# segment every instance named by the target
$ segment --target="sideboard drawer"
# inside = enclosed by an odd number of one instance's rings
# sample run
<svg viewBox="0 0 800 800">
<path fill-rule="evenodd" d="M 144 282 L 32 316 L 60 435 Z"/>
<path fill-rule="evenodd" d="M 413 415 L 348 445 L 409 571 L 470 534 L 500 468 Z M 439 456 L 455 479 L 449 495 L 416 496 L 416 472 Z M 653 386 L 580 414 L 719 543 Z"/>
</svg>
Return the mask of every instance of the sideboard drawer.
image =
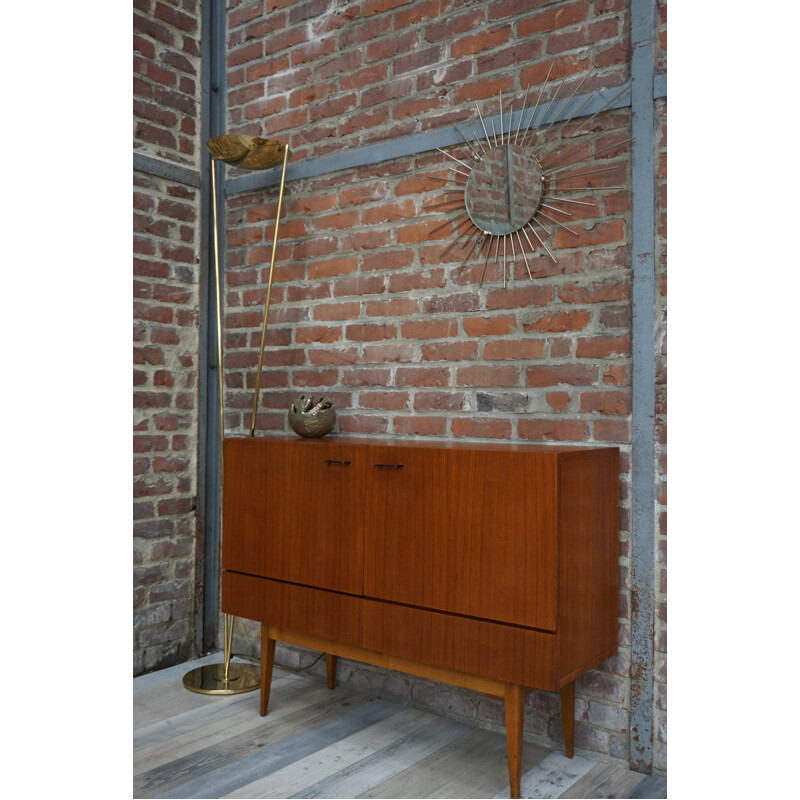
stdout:
<svg viewBox="0 0 800 800">
<path fill-rule="evenodd" d="M 364 601 L 363 644 L 364 648 L 446 668 L 530 687 L 536 687 L 552 691 L 556 690 L 556 634 L 549 633 L 377 601 Z"/>
<path fill-rule="evenodd" d="M 348 595 L 295 585 L 225 570 L 222 574 L 222 609 L 224 613 L 315 636 L 357 646 L 361 646 L 362 634 L 362 600 Z"/>
</svg>

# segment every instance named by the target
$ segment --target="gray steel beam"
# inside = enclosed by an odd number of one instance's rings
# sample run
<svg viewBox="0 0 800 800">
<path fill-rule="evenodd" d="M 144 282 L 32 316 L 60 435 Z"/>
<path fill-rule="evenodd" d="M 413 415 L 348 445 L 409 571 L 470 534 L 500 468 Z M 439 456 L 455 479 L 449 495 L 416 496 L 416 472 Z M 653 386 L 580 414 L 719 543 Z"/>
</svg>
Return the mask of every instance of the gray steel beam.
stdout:
<svg viewBox="0 0 800 800">
<path fill-rule="evenodd" d="M 220 570 L 220 527 L 221 497 L 219 407 L 217 370 L 222 366 L 217 363 L 216 292 L 220 289 L 215 284 L 210 154 L 206 151 L 205 143 L 210 137 L 224 133 L 226 97 L 226 23 L 224 0 L 210 0 L 203 4 L 203 42 L 202 63 L 208 66 L 202 91 L 203 111 L 201 115 L 202 213 L 200 348 L 200 451 L 199 480 L 202 485 L 203 497 L 198 506 L 202 510 L 201 531 L 198 536 L 204 555 L 202 602 L 202 645 L 204 652 L 217 648 Z M 224 200 L 222 188 L 218 180 L 217 203 L 224 220 Z M 225 226 L 221 224 L 219 234 L 221 255 L 225 253 Z M 221 271 L 225 262 L 221 257 Z"/>
<path fill-rule="evenodd" d="M 631 645 L 629 762 L 632 769 L 648 773 L 652 768 L 653 691 L 655 488 L 655 189 L 654 39 L 656 22 L 655 0 L 631 0 L 632 87 L 631 98 L 633 143 L 632 148 L 632 412 L 631 568 Z"/>
<path fill-rule="evenodd" d="M 339 152 L 300 161 L 287 167 L 286 182 L 323 175 L 341 170 L 367 166 L 450 146 L 463 143 L 461 136 L 452 124 L 444 127 L 355 148 L 346 148 Z M 268 187 L 280 183 L 281 168 L 275 168 L 225 180 L 225 196 Z M 587 102 L 577 119 L 593 115 L 621 91 L 621 86 L 575 97 L 556 121 L 566 120 L 583 102 Z M 608 111 L 630 106 L 628 91 L 609 104 Z M 472 123 L 458 124 L 468 138 L 471 132 L 482 135 L 482 128 Z M 500 131 L 500 115 L 484 118 L 488 131 L 493 121 L 496 131 Z M 533 128 L 541 122 L 548 108 L 540 106 L 537 110 Z M 518 126 L 520 110 L 514 112 L 510 124 L 513 130 Z M 524 126 L 528 125 L 531 109 L 525 109 Z M 504 129 L 508 129 L 508 115 L 504 114 Z"/>
<path fill-rule="evenodd" d="M 133 170 L 156 176 L 197 188 L 201 186 L 201 175 L 196 169 L 177 164 L 153 157 L 144 153 L 133 152 Z"/>
</svg>

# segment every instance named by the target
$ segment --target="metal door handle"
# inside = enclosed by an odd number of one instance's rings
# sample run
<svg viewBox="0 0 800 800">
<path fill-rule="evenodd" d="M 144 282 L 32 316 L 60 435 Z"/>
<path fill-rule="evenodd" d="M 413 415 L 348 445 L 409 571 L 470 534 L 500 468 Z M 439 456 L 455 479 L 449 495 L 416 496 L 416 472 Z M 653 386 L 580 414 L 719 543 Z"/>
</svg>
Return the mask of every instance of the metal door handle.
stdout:
<svg viewBox="0 0 800 800">
<path fill-rule="evenodd" d="M 326 459 L 323 461 L 327 464 L 332 464 L 348 466 L 352 463 L 348 460 L 340 460 Z"/>
<path fill-rule="evenodd" d="M 402 464 L 386 464 L 378 463 L 374 465 L 376 468 L 393 469 L 402 469 L 404 465 Z"/>
</svg>

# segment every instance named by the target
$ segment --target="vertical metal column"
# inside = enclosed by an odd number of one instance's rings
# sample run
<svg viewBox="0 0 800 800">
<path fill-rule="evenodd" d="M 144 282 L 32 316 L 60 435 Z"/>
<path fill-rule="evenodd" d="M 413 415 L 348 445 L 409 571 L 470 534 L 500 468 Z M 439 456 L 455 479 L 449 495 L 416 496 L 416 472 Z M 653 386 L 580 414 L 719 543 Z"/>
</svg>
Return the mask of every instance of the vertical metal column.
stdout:
<svg viewBox="0 0 800 800">
<path fill-rule="evenodd" d="M 203 486 L 202 520 L 204 565 L 202 607 L 202 650 L 207 651 L 218 647 L 217 630 L 219 602 L 220 502 L 219 402 L 217 394 L 218 370 L 215 298 L 217 290 L 210 245 L 213 238 L 211 161 L 203 146 L 202 161 L 202 227 L 200 351 L 200 453 L 199 470 Z M 224 133 L 226 84 L 225 35 L 225 3 L 221 0 L 207 0 L 203 4 L 202 62 L 204 66 L 201 120 L 201 147 L 209 138 Z M 224 176 L 217 189 L 217 205 L 224 211 Z M 220 246 L 224 254 L 225 225 L 221 225 Z"/>
<path fill-rule="evenodd" d="M 654 42 L 656 13 L 655 0 L 631 0 L 631 89 L 632 133 L 635 138 L 632 147 L 632 266 L 633 270 L 632 325 L 632 484 L 631 517 L 632 544 L 630 577 L 631 583 L 631 649 L 629 763 L 632 769 L 649 773 L 652 764 L 653 706 L 653 637 L 654 633 L 655 451 L 655 188 L 654 161 L 655 139 L 654 110 Z"/>
</svg>

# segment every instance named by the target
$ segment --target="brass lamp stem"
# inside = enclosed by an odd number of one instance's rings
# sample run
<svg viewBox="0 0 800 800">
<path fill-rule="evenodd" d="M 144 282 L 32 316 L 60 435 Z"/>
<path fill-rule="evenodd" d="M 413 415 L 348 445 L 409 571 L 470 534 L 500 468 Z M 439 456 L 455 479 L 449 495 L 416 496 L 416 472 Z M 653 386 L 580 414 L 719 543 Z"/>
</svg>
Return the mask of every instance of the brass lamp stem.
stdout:
<svg viewBox="0 0 800 800">
<path fill-rule="evenodd" d="M 220 282 L 219 248 L 216 173 L 217 158 L 212 157 L 211 167 L 212 183 L 212 197 L 214 230 L 215 284 L 217 339 L 217 361 L 219 404 L 219 435 L 220 457 L 220 472 L 222 481 L 223 465 L 224 417 L 223 357 L 222 338 L 222 317 L 221 300 L 222 288 Z"/>
<path fill-rule="evenodd" d="M 284 191 L 286 170 L 289 156 L 289 148 L 285 147 L 284 153 L 275 228 L 272 248 L 264 315 L 259 351 L 259 355 L 250 428 L 250 436 L 254 438 L 260 387 L 260 383 L 263 364 L 263 358 L 267 332 L 276 252 Z"/>
<path fill-rule="evenodd" d="M 217 164 L 218 158 L 212 157 L 211 167 L 212 177 L 212 196 L 214 237 L 216 318 L 217 332 L 217 362 L 219 405 L 219 450 L 220 484 L 222 484 L 224 472 L 224 386 L 223 363 L 222 326 L 222 298 L 223 290 L 220 279 L 220 267 L 216 178 Z M 224 655 L 223 666 L 223 680 L 227 684 L 229 680 L 229 673 L 231 653 L 231 644 L 233 628 L 233 618 L 228 619 L 229 615 L 223 613 L 223 651 Z"/>
</svg>

